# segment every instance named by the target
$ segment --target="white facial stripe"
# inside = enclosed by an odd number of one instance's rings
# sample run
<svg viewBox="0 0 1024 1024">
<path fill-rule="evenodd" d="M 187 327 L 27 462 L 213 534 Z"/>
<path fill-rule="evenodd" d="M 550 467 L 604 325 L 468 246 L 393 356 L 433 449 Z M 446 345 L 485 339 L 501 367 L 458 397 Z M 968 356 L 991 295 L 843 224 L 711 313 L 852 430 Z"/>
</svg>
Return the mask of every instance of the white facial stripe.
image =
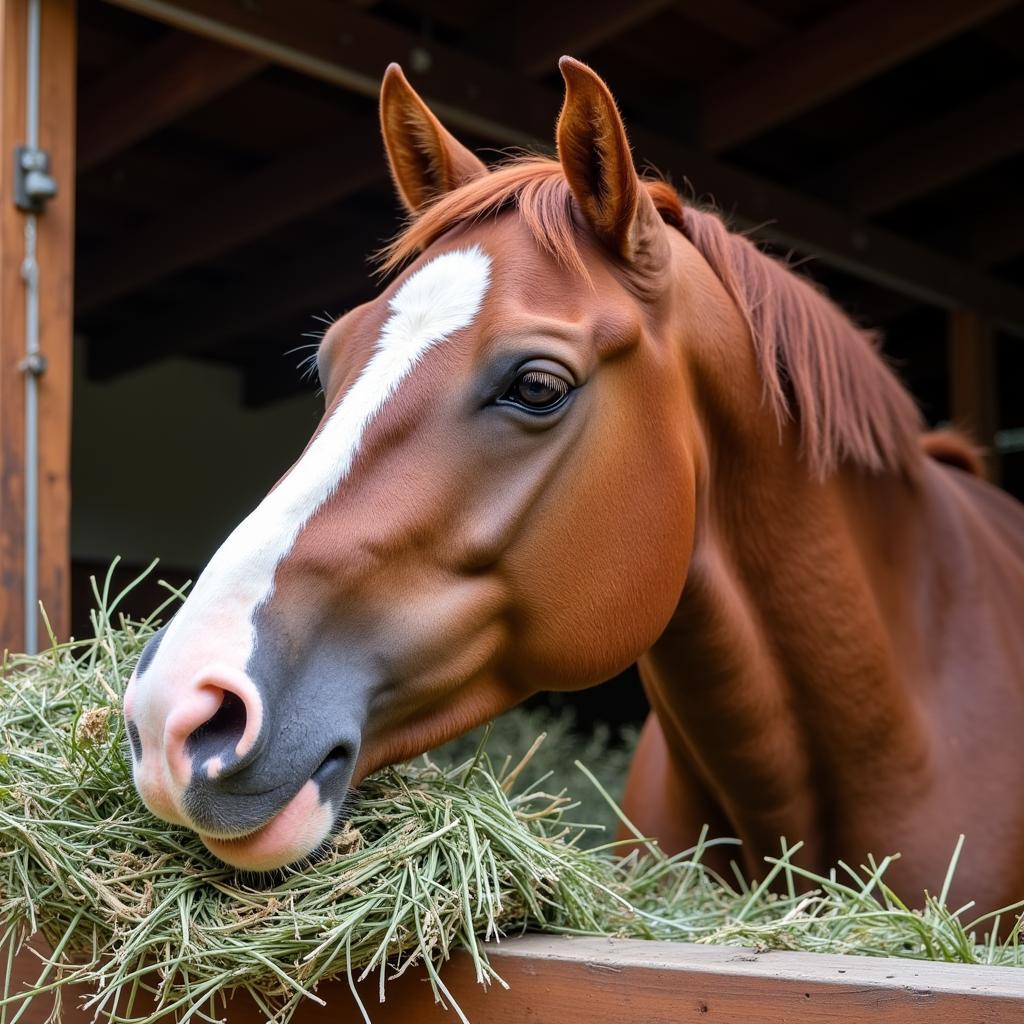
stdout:
<svg viewBox="0 0 1024 1024">
<path fill-rule="evenodd" d="M 491 260 L 478 245 L 440 255 L 424 265 L 404 282 L 389 302 L 391 314 L 383 326 L 373 356 L 301 458 L 255 510 L 237 526 L 208 564 L 183 606 L 174 617 L 146 675 L 151 676 L 158 665 L 174 668 L 176 678 L 166 683 L 188 682 L 193 673 L 214 661 L 227 661 L 244 669 L 254 645 L 253 613 L 271 596 L 276 568 L 291 548 L 300 530 L 348 475 L 367 428 L 427 350 L 474 322 L 489 285 Z"/>
</svg>

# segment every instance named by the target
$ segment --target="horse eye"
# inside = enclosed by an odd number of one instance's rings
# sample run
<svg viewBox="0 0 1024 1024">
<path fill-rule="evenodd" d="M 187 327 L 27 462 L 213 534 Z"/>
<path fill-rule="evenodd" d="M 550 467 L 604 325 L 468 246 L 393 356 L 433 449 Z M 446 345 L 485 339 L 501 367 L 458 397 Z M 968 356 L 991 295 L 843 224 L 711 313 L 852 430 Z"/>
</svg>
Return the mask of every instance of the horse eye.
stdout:
<svg viewBox="0 0 1024 1024">
<path fill-rule="evenodd" d="M 512 404 L 532 412 L 552 412 L 561 405 L 571 390 L 569 385 L 560 377 L 555 374 L 541 370 L 530 370 L 518 376 L 501 400 L 506 403 Z"/>
</svg>

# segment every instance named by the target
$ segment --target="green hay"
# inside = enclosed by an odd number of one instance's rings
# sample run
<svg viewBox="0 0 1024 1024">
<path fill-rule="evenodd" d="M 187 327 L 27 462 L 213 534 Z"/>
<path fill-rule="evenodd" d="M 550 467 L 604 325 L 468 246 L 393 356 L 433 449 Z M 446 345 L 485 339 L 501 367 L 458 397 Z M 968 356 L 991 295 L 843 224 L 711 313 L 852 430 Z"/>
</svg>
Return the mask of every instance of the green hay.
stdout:
<svg viewBox="0 0 1024 1024">
<path fill-rule="evenodd" d="M 968 911 L 947 908 L 943 894 L 911 912 L 882 880 L 890 859 L 854 871 L 842 865 L 829 877 L 813 876 L 791 863 L 798 846 L 783 848 L 757 885 L 719 878 L 701 861 L 710 841 L 671 859 L 650 843 L 647 856 L 615 857 L 607 833 L 573 824 L 600 813 L 590 804 L 582 816 L 564 789 L 596 794 L 605 816 L 619 814 L 605 789 L 620 782 L 629 742 L 587 751 L 603 767 L 602 778 L 565 766 L 565 749 L 581 749 L 565 716 L 515 712 L 496 728 L 512 746 L 503 749 L 495 735 L 376 774 L 359 789 L 348 822 L 321 861 L 267 881 L 241 876 L 215 860 L 192 833 L 154 820 L 137 799 L 127 766 L 119 694 L 156 620 L 113 622 L 120 601 L 104 590 L 94 614 L 95 640 L 55 646 L 39 656 L 6 658 L 0 678 L 0 928 L 10 959 L 28 935 L 40 933 L 56 953 L 42 964 L 34 993 L 52 992 L 57 998 L 52 1019 L 59 1020 L 61 992 L 78 982 L 94 991 L 88 1004 L 101 1021 L 146 1023 L 163 1014 L 211 1021 L 223 1013 L 223 994 L 245 989 L 274 1021 L 286 1022 L 324 979 L 373 977 L 382 997 L 387 979 L 412 967 L 426 972 L 438 998 L 453 1006 L 438 968 L 457 947 L 468 950 L 481 983 L 501 983 L 488 961 L 484 940 L 535 930 L 584 935 L 599 934 L 936 959 L 954 962 L 1024 965 L 1017 924 L 1006 941 L 996 942 L 992 915 L 970 922 Z M 9 965 L 0 1024 L 16 1024 L 32 1000 L 11 991 Z M 559 740 L 519 760 L 537 732 L 546 729 Z M 155 1012 L 136 1005 L 140 991 L 155 999 Z"/>
</svg>

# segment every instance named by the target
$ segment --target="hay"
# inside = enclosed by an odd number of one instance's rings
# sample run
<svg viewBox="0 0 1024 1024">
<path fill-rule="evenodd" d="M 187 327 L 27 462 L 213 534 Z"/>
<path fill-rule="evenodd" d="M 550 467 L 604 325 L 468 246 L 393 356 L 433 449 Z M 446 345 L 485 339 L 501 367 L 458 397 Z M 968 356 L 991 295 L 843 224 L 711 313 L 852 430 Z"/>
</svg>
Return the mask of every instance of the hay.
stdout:
<svg viewBox="0 0 1024 1024">
<path fill-rule="evenodd" d="M 59 1020 L 61 991 L 79 982 L 94 990 L 89 1003 L 99 1020 L 144 1022 L 166 1013 L 216 1020 L 226 992 L 245 989 L 274 1021 L 286 1022 L 325 978 L 375 978 L 382 998 L 387 979 L 414 967 L 426 971 L 437 997 L 453 1006 L 439 967 L 455 948 L 468 949 L 481 984 L 499 983 L 482 942 L 532 929 L 573 934 L 604 934 L 1022 966 L 1019 920 L 1006 941 L 996 942 L 992 916 L 973 921 L 945 906 L 945 890 L 918 912 L 909 910 L 883 883 L 889 858 L 856 871 L 841 866 L 828 878 L 813 876 L 791 863 L 798 846 L 783 846 L 758 885 L 719 878 L 701 862 L 708 842 L 671 859 L 650 845 L 648 856 L 617 858 L 607 838 L 574 823 L 579 810 L 562 791 L 567 782 L 602 795 L 606 787 L 585 769 L 565 777 L 566 718 L 549 720 L 563 741 L 521 762 L 522 748 L 491 758 L 495 738 L 464 756 L 432 756 L 379 773 L 362 785 L 339 835 L 317 863 L 266 879 L 241 876 L 213 859 L 193 834 L 155 820 L 140 804 L 130 780 L 120 708 L 121 689 L 156 621 L 114 621 L 120 599 L 103 590 L 94 617 L 95 639 L 5 659 L 0 684 L 0 931 L 9 955 L 0 1021 L 15 1024 L 32 1000 L 9 990 L 11 958 L 28 935 L 40 932 L 55 953 L 42 967 L 33 993 L 54 992 Z M 535 712 L 515 715 L 501 728 L 522 735 L 544 724 Z M 156 1010 L 136 1006 L 139 991 L 149 992 Z M 625 747 L 618 743 L 608 765 L 621 765 Z"/>
</svg>

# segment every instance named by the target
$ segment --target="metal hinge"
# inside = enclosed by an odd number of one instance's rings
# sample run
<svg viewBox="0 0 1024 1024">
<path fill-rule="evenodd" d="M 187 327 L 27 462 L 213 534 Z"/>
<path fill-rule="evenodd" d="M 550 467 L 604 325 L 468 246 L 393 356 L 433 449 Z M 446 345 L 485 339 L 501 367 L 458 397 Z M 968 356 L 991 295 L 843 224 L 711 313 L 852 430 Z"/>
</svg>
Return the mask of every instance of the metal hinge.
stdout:
<svg viewBox="0 0 1024 1024">
<path fill-rule="evenodd" d="M 42 213 L 47 202 L 57 195 L 57 183 L 49 173 L 50 163 L 48 153 L 40 149 L 35 149 L 25 146 L 15 146 L 15 204 L 18 209 L 32 213 Z"/>
</svg>

